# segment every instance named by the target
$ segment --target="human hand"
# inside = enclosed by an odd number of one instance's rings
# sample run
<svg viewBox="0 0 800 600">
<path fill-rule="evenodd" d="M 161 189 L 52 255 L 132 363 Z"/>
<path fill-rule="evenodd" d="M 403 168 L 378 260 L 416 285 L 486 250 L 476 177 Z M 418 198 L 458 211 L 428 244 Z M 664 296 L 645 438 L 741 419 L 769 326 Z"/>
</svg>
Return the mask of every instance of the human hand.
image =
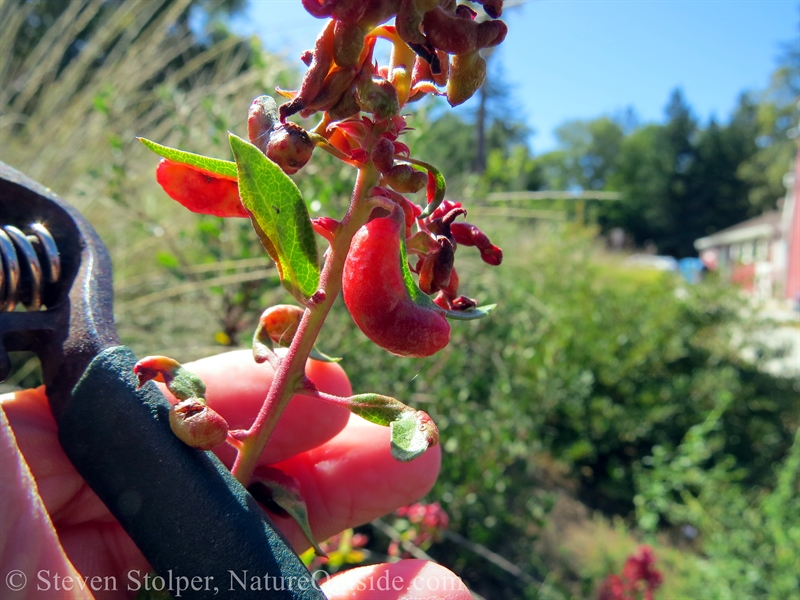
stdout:
<svg viewBox="0 0 800 600">
<path fill-rule="evenodd" d="M 56 426 L 42 388 L 0 397 L 0 460 L 3 467 L 0 478 L 0 574 L 9 598 L 94 598 L 101 600 L 132 597 L 150 567 L 135 545 L 71 465 L 58 443 Z M 308 506 L 311 526 L 317 539 L 324 539 L 346 528 L 362 524 L 418 499 L 432 487 L 440 467 L 440 452 L 438 445 L 410 463 L 398 463 L 390 455 L 388 428 L 370 424 L 340 408 L 307 397 L 295 397 L 287 409 L 260 462 L 276 467 L 299 480 Z M 453 573 L 433 563 L 413 560 L 392 564 L 367 566 L 340 574 L 321 584 L 329 598 L 472 598 L 464 585 Z M 269 365 L 256 365 L 247 352 L 232 352 L 186 365 L 206 381 L 208 404 L 225 418 L 233 429 L 247 427 L 259 409 L 273 376 Z M 310 362 L 307 375 L 322 389 L 344 397 L 352 394 L 346 377 L 338 364 Z M 309 546 L 294 520 L 273 516 L 273 520 L 298 552 Z M 222 445 L 217 455 L 229 466 L 234 453 Z M 24 577 L 28 583 L 17 592 Z"/>
</svg>

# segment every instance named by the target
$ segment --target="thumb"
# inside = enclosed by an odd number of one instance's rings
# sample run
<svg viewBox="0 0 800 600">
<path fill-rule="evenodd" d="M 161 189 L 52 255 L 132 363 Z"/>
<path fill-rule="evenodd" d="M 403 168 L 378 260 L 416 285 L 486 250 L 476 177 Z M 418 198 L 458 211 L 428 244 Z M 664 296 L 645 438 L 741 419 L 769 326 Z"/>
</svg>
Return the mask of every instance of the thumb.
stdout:
<svg viewBox="0 0 800 600">
<path fill-rule="evenodd" d="M 3 491 L 3 498 L 0 504 L 0 569 L 5 575 L 5 587 L 3 598 L 25 598 L 82 599 L 91 598 L 90 594 L 77 591 L 57 591 L 49 585 L 43 589 L 33 581 L 35 573 L 57 574 L 63 578 L 73 577 L 79 580 L 79 575 L 63 551 L 54 527 L 45 508 L 32 475 L 20 451 L 3 409 L 0 406 L 0 464 L 4 465 L 0 472 L 0 487 Z"/>
</svg>

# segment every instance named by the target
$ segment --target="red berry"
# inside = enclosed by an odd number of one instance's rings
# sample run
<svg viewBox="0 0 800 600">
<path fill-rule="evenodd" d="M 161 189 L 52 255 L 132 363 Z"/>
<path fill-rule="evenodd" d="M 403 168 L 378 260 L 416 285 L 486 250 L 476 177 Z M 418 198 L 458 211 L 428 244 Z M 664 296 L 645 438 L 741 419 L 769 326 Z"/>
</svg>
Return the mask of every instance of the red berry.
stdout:
<svg viewBox="0 0 800 600">
<path fill-rule="evenodd" d="M 315 145 L 302 127 L 292 122 L 287 122 L 280 126 L 276 127 L 270 135 L 266 154 L 268 158 L 278 164 L 285 173 L 290 175 L 295 173 L 303 167 L 310 159 Z"/>
<path fill-rule="evenodd" d="M 375 343 L 390 352 L 404 357 L 423 357 L 432 355 L 446 346 L 450 337 L 450 328 L 443 311 L 436 307 L 416 304 L 405 287 L 401 267 L 401 237 L 405 232 L 404 212 L 397 206 L 389 216 L 372 220 L 359 230 L 353 238 L 343 271 L 343 292 L 344 300 L 354 320 L 363 333 Z"/>
<path fill-rule="evenodd" d="M 203 450 L 210 450 L 225 442 L 229 428 L 228 424 L 224 418 L 198 398 L 189 398 L 172 406 L 169 415 L 170 427 L 177 437 L 189 446 Z"/>
</svg>

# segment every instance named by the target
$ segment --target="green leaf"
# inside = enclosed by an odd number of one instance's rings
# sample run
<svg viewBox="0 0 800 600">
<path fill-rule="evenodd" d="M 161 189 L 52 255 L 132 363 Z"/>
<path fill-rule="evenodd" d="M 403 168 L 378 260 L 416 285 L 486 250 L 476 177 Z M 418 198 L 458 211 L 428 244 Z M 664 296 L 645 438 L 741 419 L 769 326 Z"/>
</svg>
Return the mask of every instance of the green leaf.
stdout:
<svg viewBox="0 0 800 600">
<path fill-rule="evenodd" d="M 295 520 L 317 555 L 323 557 L 327 556 L 315 539 L 309 523 L 307 506 L 303 498 L 300 485 L 297 479 L 273 467 L 260 467 L 254 474 L 252 487 L 259 484 L 265 487 L 268 491 L 272 501 L 285 511 Z"/>
<path fill-rule="evenodd" d="M 441 312 L 446 312 L 442 308 L 435 304 L 431 298 L 421 290 L 413 278 L 409 267 L 406 246 L 404 236 L 401 236 L 400 251 L 400 264 L 401 272 L 406 290 L 414 303 L 422 307 Z"/>
<path fill-rule="evenodd" d="M 404 412 L 400 418 L 390 423 L 391 439 L 391 454 L 397 460 L 403 462 L 411 461 L 421 455 L 431 446 L 435 445 L 438 441 L 438 431 L 429 416 L 423 411 Z"/>
<path fill-rule="evenodd" d="M 428 203 L 420 216 L 423 219 L 428 217 L 440 206 L 446 195 L 446 182 L 444 177 L 440 171 L 431 165 L 422 161 L 415 161 L 418 165 L 423 167 L 428 171 L 429 179 L 433 178 L 434 187 L 432 191 L 429 185 L 426 191 Z"/>
<path fill-rule="evenodd" d="M 446 317 L 455 320 L 474 320 L 482 318 L 489 315 L 496 307 L 496 304 L 492 304 L 461 311 L 452 311 L 450 310 L 446 311 Z"/>
<path fill-rule="evenodd" d="M 388 426 L 394 421 L 400 419 L 403 414 L 416 412 L 414 410 L 394 398 L 377 394 L 369 393 L 352 396 L 348 399 L 348 407 L 351 412 L 361 417 L 370 422 L 383 426 Z"/>
<path fill-rule="evenodd" d="M 310 358 L 323 362 L 338 363 L 343 359 L 340 357 L 332 357 L 326 354 L 319 350 L 314 346 L 310 352 Z"/>
<path fill-rule="evenodd" d="M 252 214 L 251 221 L 263 244 L 275 262 L 283 285 L 296 298 L 304 304 L 318 289 L 320 273 L 316 240 L 305 203 L 296 185 L 275 163 L 270 160 L 256 147 L 233 134 L 228 135 L 237 166 L 240 196 L 243 204 Z"/>
<path fill-rule="evenodd" d="M 207 157 L 184 151 L 167 147 L 143 138 L 137 138 L 147 147 L 156 154 L 171 161 L 194 167 L 202 171 L 229 179 L 234 180 L 238 178 L 236 163 L 231 161 Z"/>
<path fill-rule="evenodd" d="M 183 400 L 191 398 L 197 398 L 205 401 L 206 387 L 201 378 L 181 365 L 171 375 L 172 379 L 165 372 L 164 377 L 168 390 L 179 400 Z"/>
<path fill-rule="evenodd" d="M 373 423 L 384 426 L 389 426 L 391 434 L 391 453 L 395 459 L 404 462 L 410 461 L 424 453 L 428 448 L 438 443 L 438 430 L 428 414 L 423 411 L 414 410 L 394 398 L 377 394 L 364 394 L 349 397 L 349 409 L 355 414 Z"/>
</svg>

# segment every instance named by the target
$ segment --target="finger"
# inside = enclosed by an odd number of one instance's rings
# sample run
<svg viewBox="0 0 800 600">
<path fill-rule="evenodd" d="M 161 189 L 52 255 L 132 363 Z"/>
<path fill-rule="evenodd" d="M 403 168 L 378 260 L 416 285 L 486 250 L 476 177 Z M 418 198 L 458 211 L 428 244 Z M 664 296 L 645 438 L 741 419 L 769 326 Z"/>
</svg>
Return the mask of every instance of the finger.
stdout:
<svg viewBox="0 0 800 600">
<path fill-rule="evenodd" d="M 207 400 L 209 405 L 226 419 L 231 429 L 249 429 L 265 400 L 274 376 L 271 366 L 266 363 L 260 365 L 255 363 L 250 352 L 242 350 L 226 353 L 187 364 L 186 368 L 199 375 L 207 386 Z M 263 462 L 272 463 L 284 460 L 300 452 L 313 448 L 335 436 L 347 423 L 350 411 L 307 396 L 297 395 L 291 400 L 270 440 L 262 458 Z M 306 373 L 323 391 L 340 396 L 350 396 L 352 391 L 343 370 L 337 364 L 308 360 Z M 236 456 L 234 450 L 226 445 L 217 449 L 218 455 L 229 468 Z"/>
<path fill-rule="evenodd" d="M 75 470 L 58 441 L 57 426 L 51 412 L 44 388 L 40 388 L 22 391 L 0 397 L 2 408 L 9 422 L 19 448 L 35 479 L 39 494 L 51 519 L 58 525 L 78 523 L 90 520 L 100 519 L 110 522 L 114 520 Z"/>
<path fill-rule="evenodd" d="M 83 598 L 88 597 L 78 591 L 56 590 L 38 585 L 34 578 L 37 573 L 58 573 L 63 577 L 78 577 L 78 573 L 72 565 L 61 547 L 56 532 L 38 493 L 36 484 L 19 448 L 4 411 L 0 407 L 0 463 L 3 467 L 0 471 L 0 488 L 3 492 L 0 504 L 0 568 L 5 575 L 6 597 L 13 598 L 55 598 Z M 19 550 L 24 542 L 24 551 Z"/>
<path fill-rule="evenodd" d="M 368 423 L 357 417 L 352 417 L 345 430 L 325 444 L 275 466 L 299 479 L 309 510 L 312 527 L 318 539 L 324 539 L 345 528 L 364 523 L 414 501 L 425 494 L 434 483 L 440 467 L 440 452 L 437 446 L 411 463 L 398 463 L 390 454 L 389 429 Z M 21 447 L 32 466 L 36 478 L 42 482 L 46 504 L 57 524 L 76 524 L 98 519 L 111 520 L 110 516 L 70 465 L 57 442 L 56 428 L 43 393 L 38 390 L 19 393 L 7 404 L 15 431 L 21 426 L 20 438 L 33 443 Z M 275 518 L 276 522 L 298 550 L 308 545 L 295 523 L 289 519 Z M 211 368 L 207 381 L 214 394 L 224 371 Z M 234 395 L 223 391 L 217 397 L 221 407 L 234 404 Z M 237 386 L 246 387 L 248 375 L 234 377 Z M 304 425 L 296 425 L 295 431 L 306 432 Z M 243 364 L 234 356 L 230 366 Z M 349 390 L 332 390 L 332 393 L 347 394 Z M 269 464 L 269 457 L 264 457 L 261 464 Z M 205 376 L 205 368 L 194 369 Z"/>
<path fill-rule="evenodd" d="M 373 565 L 351 569 L 336 575 L 322 583 L 321 588 L 329 600 L 415 600 L 472 600 L 472 596 L 464 583 L 452 572 L 438 564 L 421 560 L 405 560 L 396 563 Z"/>
<path fill-rule="evenodd" d="M 40 494 L 51 517 L 59 524 L 70 525 L 97 519 L 112 520 L 99 500 L 75 471 L 58 442 L 56 425 L 43 388 L 4 395 L 0 400 L 38 485 Z M 236 351 L 190 363 L 187 367 L 198 374 L 207 383 L 209 404 L 225 416 L 232 428 L 248 428 L 259 409 L 274 375 L 269 365 L 257 365 L 247 351 Z M 335 436 L 347 423 L 349 411 L 308 397 L 296 396 L 289 404 L 261 461 L 265 464 L 285 459 L 300 451 L 313 447 Z M 347 396 L 352 393 L 345 375 L 338 365 L 310 361 L 306 372 L 313 381 L 320 381 L 320 388 L 333 394 Z M 225 445 L 218 448 L 219 457 L 230 467 L 235 457 L 233 449 Z M 162 387 L 168 397 L 175 399 Z"/>
<path fill-rule="evenodd" d="M 426 494 L 434 484 L 440 470 L 441 454 L 439 446 L 435 446 L 411 462 L 402 463 L 391 457 L 389 428 L 370 423 L 353 415 L 346 428 L 337 436 L 321 446 L 273 466 L 297 479 L 308 508 L 310 524 L 317 540 L 322 540 L 347 528 L 366 523 L 399 507 L 413 502 Z M 273 517 L 276 523 L 299 552 L 309 547 L 298 526 L 289 518 Z"/>
</svg>

